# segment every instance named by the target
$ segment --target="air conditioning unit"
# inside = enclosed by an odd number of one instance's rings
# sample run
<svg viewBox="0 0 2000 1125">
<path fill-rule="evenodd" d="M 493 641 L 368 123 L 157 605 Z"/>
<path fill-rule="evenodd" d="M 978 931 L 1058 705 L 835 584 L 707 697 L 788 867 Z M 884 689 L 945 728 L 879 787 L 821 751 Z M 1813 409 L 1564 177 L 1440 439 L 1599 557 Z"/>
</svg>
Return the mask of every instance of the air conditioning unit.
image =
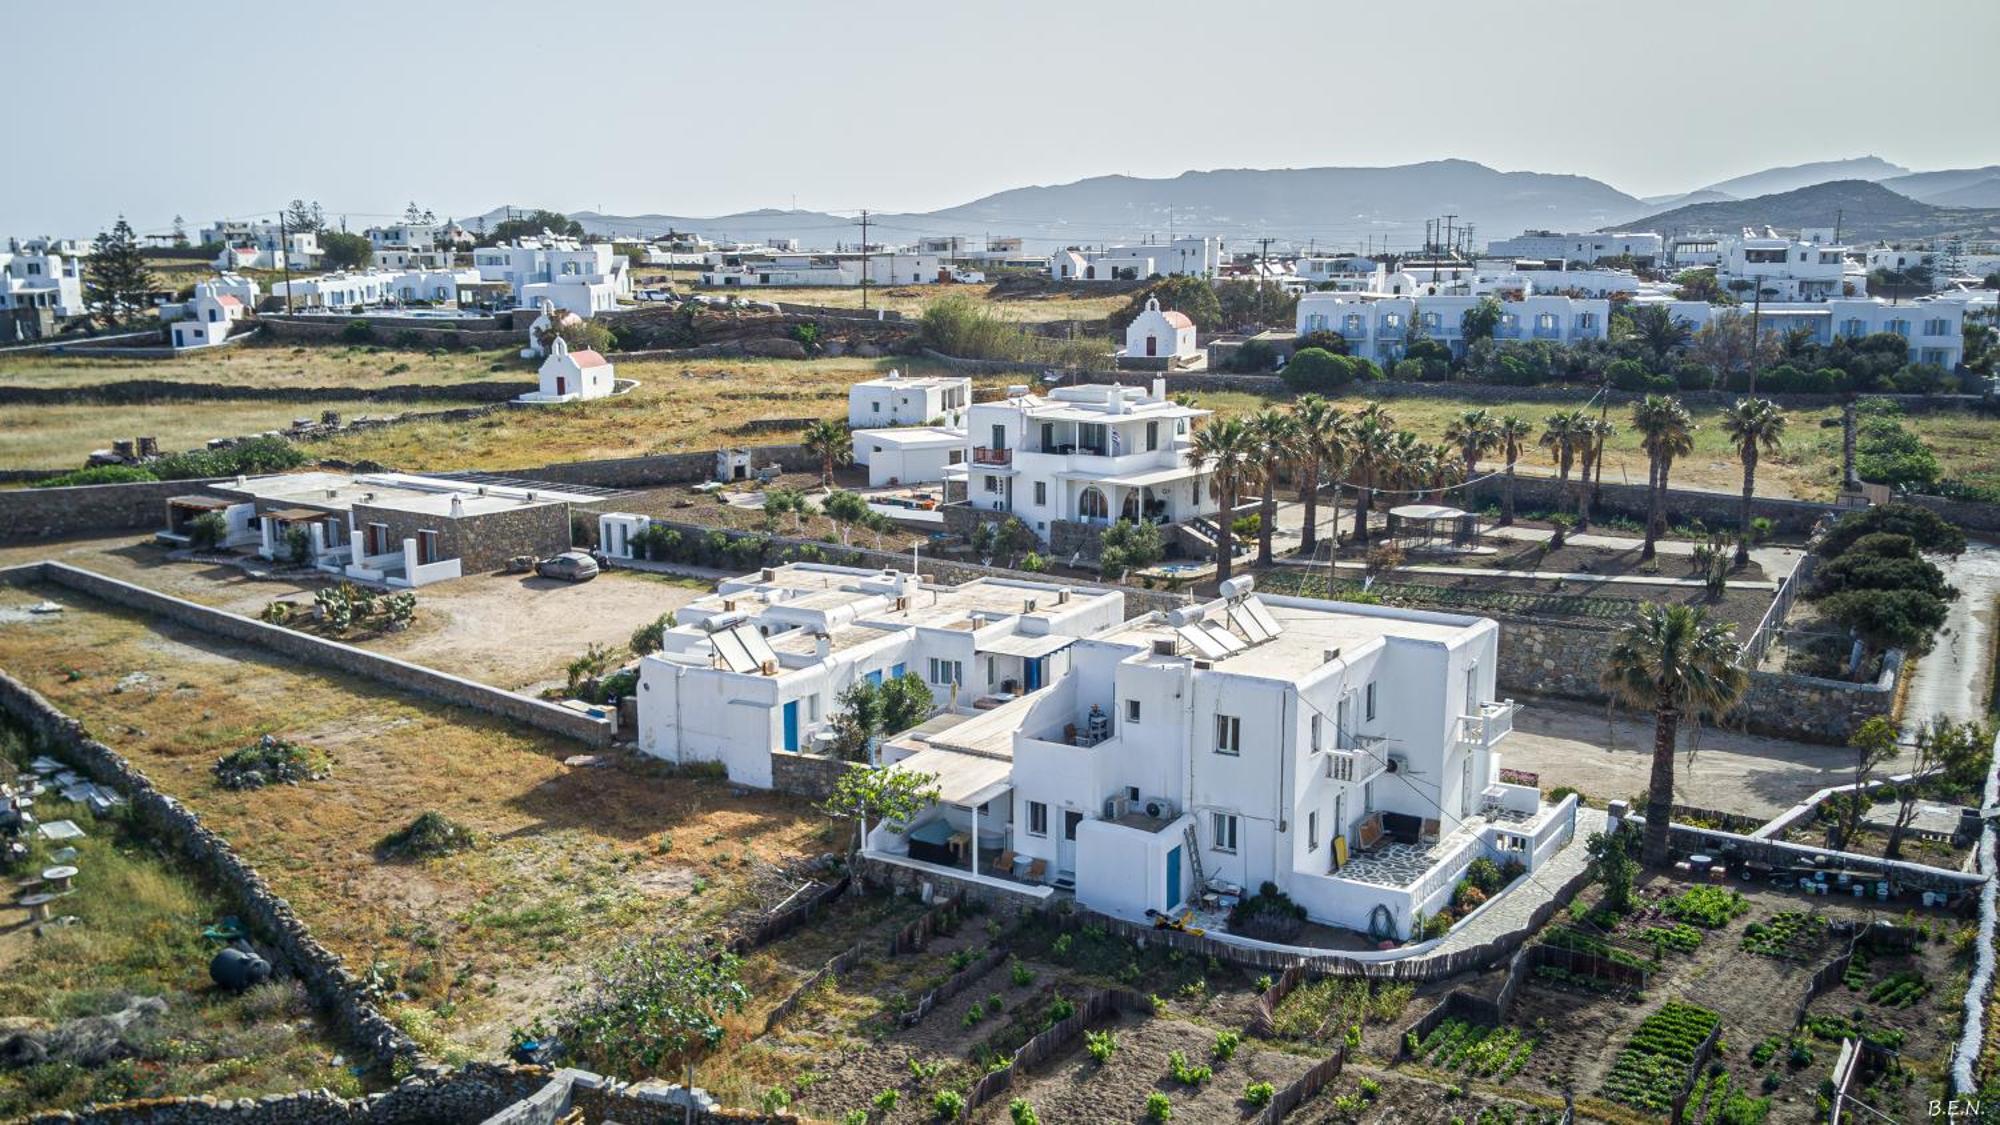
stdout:
<svg viewBox="0 0 2000 1125">
<path fill-rule="evenodd" d="M 1155 638 L 1152 643 L 1152 649 L 1153 655 L 1161 657 L 1173 657 L 1178 655 L 1176 640 L 1169 638 Z"/>
<path fill-rule="evenodd" d="M 1103 807 L 1103 819 L 1114 820 L 1130 814 L 1131 804 L 1130 799 L 1123 795 L 1114 795 L 1105 799 Z"/>
<path fill-rule="evenodd" d="M 1391 752 L 1386 759 L 1386 772 L 1393 774 L 1405 772 L 1409 770 L 1409 762 L 1406 755 Z"/>
<path fill-rule="evenodd" d="M 1167 798 L 1159 797 L 1143 797 L 1141 804 L 1142 812 L 1148 817 L 1165 820 L 1173 818 L 1179 813 L 1173 802 Z"/>
</svg>

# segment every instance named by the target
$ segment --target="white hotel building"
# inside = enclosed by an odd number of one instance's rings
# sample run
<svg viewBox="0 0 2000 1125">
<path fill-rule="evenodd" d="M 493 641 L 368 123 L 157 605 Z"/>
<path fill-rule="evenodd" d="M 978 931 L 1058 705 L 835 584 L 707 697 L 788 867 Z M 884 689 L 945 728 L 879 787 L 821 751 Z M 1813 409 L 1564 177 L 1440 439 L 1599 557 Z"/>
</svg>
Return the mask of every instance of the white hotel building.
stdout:
<svg viewBox="0 0 2000 1125">
<path fill-rule="evenodd" d="M 1054 253 L 1049 260 L 1049 273 L 1054 280 L 1081 281 L 1143 280 L 1155 276 L 1188 276 L 1214 278 L 1221 264 L 1222 244 L 1220 239 L 1211 237 L 1182 237 L 1163 243 L 1111 246 L 1095 249 L 1071 247 Z"/>
<path fill-rule="evenodd" d="M 964 502 L 977 510 L 1016 515 L 1046 543 L 1055 524 L 1066 521 L 1100 528 L 1122 519 L 1170 524 L 1215 514 L 1220 504 L 1210 491 L 1210 473 L 1192 457 L 1193 425 L 1212 411 L 1177 404 L 1166 395 L 1165 379 L 1155 379 L 1149 389 L 1101 384 L 1058 387 L 1039 397 L 1016 387 L 1004 401 L 973 404 L 966 416 L 970 454 L 965 465 L 947 469 L 947 482 L 965 481 Z"/>
<path fill-rule="evenodd" d="M 1470 295 L 1386 297 L 1336 292 L 1317 292 L 1301 295 L 1296 312 L 1296 332 L 1334 331 L 1346 338 L 1350 354 L 1366 358 L 1386 368 L 1401 358 L 1413 333 L 1443 342 L 1456 354 L 1464 353 L 1463 316 L 1486 298 Z M 1493 335 L 1498 342 L 1540 340 L 1561 344 L 1607 339 L 1610 305 L 1607 299 L 1577 298 L 1555 295 L 1531 295 L 1501 301 L 1502 318 Z"/>
</svg>

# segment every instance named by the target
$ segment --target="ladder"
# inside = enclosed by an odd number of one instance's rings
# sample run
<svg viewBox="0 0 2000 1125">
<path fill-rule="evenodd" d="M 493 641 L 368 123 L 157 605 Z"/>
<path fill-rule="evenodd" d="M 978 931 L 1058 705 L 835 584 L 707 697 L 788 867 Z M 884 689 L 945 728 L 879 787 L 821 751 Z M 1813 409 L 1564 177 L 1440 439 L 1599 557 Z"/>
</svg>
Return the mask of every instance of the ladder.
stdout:
<svg viewBox="0 0 2000 1125">
<path fill-rule="evenodd" d="M 1184 827 L 1184 837 L 1196 890 L 1196 898 L 1207 882 L 1203 869 L 1194 825 L 1192 822 Z"/>
</svg>

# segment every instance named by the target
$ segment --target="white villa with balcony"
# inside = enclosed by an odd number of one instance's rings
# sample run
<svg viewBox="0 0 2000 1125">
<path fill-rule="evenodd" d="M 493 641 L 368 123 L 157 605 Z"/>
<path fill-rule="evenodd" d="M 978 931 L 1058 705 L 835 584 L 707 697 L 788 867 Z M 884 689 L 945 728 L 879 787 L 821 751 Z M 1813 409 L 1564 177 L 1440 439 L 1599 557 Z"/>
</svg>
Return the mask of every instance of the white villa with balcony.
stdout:
<svg viewBox="0 0 2000 1125">
<path fill-rule="evenodd" d="M 1963 324 L 1967 303 L 1932 296 L 1894 303 L 1876 298 L 1797 302 L 1765 302 L 1759 311 L 1763 331 L 1778 339 L 1795 330 L 1803 330 L 1812 342 L 1827 346 L 1837 338 L 1856 340 L 1879 334 L 1899 335 L 1908 343 L 1908 362 L 1937 365 L 1950 372 L 1964 360 Z M 1749 315 L 1749 309 L 1732 306 L 1714 306 L 1701 302 L 1671 302 L 1672 315 L 1698 330 L 1720 314 Z"/>
<path fill-rule="evenodd" d="M 1494 697 L 1498 625 L 1490 620 L 1402 609 L 1254 595 L 1245 579 L 1226 584 L 1224 597 L 1165 615 L 1153 613 L 1060 645 L 1040 686 L 974 718 L 925 724 L 883 746 L 882 761 L 938 776 L 940 799 L 906 824 L 875 825 L 866 839 L 869 857 L 1044 897 L 1069 890 L 1082 906 L 1131 920 L 1274 883 L 1319 922 L 1394 941 L 1409 940 L 1420 919 L 1444 909 L 1465 869 L 1480 856 L 1538 868 L 1574 837 L 1575 798 L 1546 805 L 1532 779 L 1502 780 L 1502 750 L 1516 707 Z"/>
<path fill-rule="evenodd" d="M 1004 401 L 972 404 L 966 422 L 972 450 L 965 466 L 947 469 L 946 482 L 965 481 L 964 503 L 980 511 L 1014 514 L 1046 542 L 1056 524 L 1066 522 L 1102 527 L 1121 519 L 1169 524 L 1210 516 L 1218 510 L 1206 469 L 1191 456 L 1194 423 L 1212 412 L 1178 403 L 1167 397 L 1164 379 L 1154 379 L 1150 389 L 1101 384 L 1060 387 L 1038 396 L 1016 387 Z"/>
<path fill-rule="evenodd" d="M 826 745 L 841 694 L 854 684 L 916 673 L 930 686 L 938 713 L 926 727 L 976 723 L 1002 706 L 1068 674 L 1068 650 L 1079 638 L 1116 626 L 1124 617 L 1122 593 L 1075 589 L 1051 583 L 984 578 L 953 586 L 927 583 L 912 574 L 810 564 L 793 564 L 723 581 L 716 592 L 676 611 L 677 625 L 664 634 L 662 649 L 640 661 L 638 745 L 642 752 L 677 763 L 721 762 L 736 783 L 771 788 L 774 757 Z"/>
<path fill-rule="evenodd" d="M 1717 281 L 1726 289 L 1739 293 L 1745 303 L 1750 303 L 1759 289 L 1765 301 L 1810 302 L 1867 296 L 1866 267 L 1848 261 L 1847 247 L 1781 236 L 1767 229 L 1762 235 L 1746 230 L 1742 235 L 1723 240 L 1717 266 Z"/>
<path fill-rule="evenodd" d="M 953 428 L 963 426 L 967 409 L 972 401 L 971 379 L 963 376 L 934 376 L 906 377 L 893 368 L 886 376 L 855 383 L 850 390 L 848 426 L 856 430 L 888 427 L 932 425 Z"/>
<path fill-rule="evenodd" d="M 1463 317 L 1486 297 L 1470 295 L 1383 297 L 1341 292 L 1313 292 L 1301 296 L 1296 311 L 1296 332 L 1333 331 L 1345 337 L 1351 353 L 1386 367 L 1401 359 L 1413 334 L 1447 343 L 1456 356 L 1464 353 Z M 1529 295 L 1500 301 L 1502 317 L 1493 334 L 1496 341 L 1543 340 L 1559 344 L 1608 339 L 1610 304 L 1606 299 L 1578 298 L 1556 295 Z"/>
</svg>

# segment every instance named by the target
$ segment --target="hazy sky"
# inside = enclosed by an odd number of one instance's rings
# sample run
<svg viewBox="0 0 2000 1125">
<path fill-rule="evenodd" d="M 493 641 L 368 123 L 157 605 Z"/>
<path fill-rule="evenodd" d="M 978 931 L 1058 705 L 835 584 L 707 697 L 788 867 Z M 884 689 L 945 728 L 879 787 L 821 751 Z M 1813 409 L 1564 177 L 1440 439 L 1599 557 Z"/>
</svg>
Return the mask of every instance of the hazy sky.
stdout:
<svg viewBox="0 0 2000 1125">
<path fill-rule="evenodd" d="M 1503 169 L 1582 173 L 1639 196 L 1685 190 L 1772 165 L 1872 154 L 1919 170 L 2000 162 L 2000 107 L 1991 80 L 2000 50 L 2000 1 L 1892 0 L 1460 3 L 1015 0 L 446 3 L 421 0 L 197 6 L 67 0 L 7 5 L 0 234 L 91 234 L 123 211 L 142 232 L 273 211 L 300 195 L 365 226 L 415 200 L 443 215 L 471 215 L 504 203 L 702 216 L 755 208 L 933 210 L 1005 188 L 1113 173 L 1166 177 L 1190 169 L 1394 164 L 1456 155 Z"/>
</svg>

